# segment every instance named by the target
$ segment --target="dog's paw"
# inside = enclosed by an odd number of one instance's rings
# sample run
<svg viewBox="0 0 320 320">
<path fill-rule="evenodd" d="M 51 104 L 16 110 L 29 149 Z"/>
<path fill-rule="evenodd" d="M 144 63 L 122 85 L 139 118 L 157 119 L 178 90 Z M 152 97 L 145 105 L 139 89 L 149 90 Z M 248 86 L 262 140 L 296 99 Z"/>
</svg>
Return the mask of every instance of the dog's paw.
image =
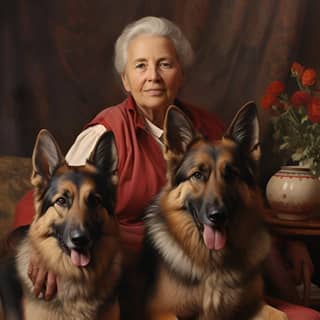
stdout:
<svg viewBox="0 0 320 320">
<path fill-rule="evenodd" d="M 288 319 L 287 315 L 283 312 L 269 305 L 265 304 L 261 309 L 257 315 L 255 316 L 253 320 L 288 320 Z"/>
</svg>

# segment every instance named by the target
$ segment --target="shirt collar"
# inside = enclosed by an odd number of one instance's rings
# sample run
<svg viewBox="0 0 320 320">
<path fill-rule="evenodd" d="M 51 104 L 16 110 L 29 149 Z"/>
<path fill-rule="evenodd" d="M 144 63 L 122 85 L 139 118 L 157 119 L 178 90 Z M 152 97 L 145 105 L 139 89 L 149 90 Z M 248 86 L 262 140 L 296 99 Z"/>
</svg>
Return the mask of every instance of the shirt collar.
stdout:
<svg viewBox="0 0 320 320">
<path fill-rule="evenodd" d="M 162 129 L 158 127 L 149 120 L 146 117 L 145 119 L 146 123 L 151 134 L 155 137 L 160 140 L 163 134 L 163 130 Z"/>
</svg>

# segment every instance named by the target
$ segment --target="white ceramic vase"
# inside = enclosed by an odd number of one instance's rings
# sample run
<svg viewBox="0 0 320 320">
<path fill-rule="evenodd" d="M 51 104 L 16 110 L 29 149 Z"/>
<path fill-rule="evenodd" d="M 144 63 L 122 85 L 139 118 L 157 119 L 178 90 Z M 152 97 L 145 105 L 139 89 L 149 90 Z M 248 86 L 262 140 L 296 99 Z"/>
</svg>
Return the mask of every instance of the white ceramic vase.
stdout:
<svg viewBox="0 0 320 320">
<path fill-rule="evenodd" d="M 271 208 L 274 209 L 276 215 L 281 219 L 294 220 L 303 220 L 311 217 L 317 214 L 320 209 L 320 180 L 311 174 L 308 168 L 297 166 L 284 166 L 272 176 L 268 182 L 266 188 L 266 197 Z"/>
</svg>

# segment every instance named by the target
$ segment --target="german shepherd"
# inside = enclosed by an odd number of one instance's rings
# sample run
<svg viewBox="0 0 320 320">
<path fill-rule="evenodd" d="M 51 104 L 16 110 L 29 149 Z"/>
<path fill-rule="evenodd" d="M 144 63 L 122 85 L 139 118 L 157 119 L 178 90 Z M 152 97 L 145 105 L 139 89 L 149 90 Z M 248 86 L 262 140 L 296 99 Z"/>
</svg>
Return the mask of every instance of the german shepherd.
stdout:
<svg viewBox="0 0 320 320">
<path fill-rule="evenodd" d="M 180 319 L 226 320 L 271 319 L 287 319 L 283 313 L 269 306 L 263 307 L 263 294 L 262 265 L 269 251 L 270 239 L 260 216 L 263 203 L 256 181 L 258 162 L 260 156 L 259 139 L 259 125 L 255 103 L 247 103 L 236 115 L 222 139 L 213 143 L 205 140 L 196 132 L 188 118 L 177 108 L 173 106 L 168 109 L 164 127 L 164 153 L 167 164 L 167 184 L 148 210 L 145 219 L 146 228 L 143 255 L 140 267 L 145 278 L 140 287 L 140 300 L 132 300 L 134 305 L 128 308 L 131 315 L 130 319 L 154 319 L 160 314 L 174 314 Z"/>
<path fill-rule="evenodd" d="M 121 254 L 119 242 L 119 227 L 114 213 L 117 179 L 117 158 L 113 135 L 110 131 L 105 133 L 99 140 L 85 166 L 69 166 L 66 162 L 57 143 L 47 130 L 41 130 L 38 135 L 32 156 L 33 170 L 31 180 L 34 190 L 36 214 L 26 236 L 18 247 L 14 261 L 17 277 L 13 276 L 12 264 L 7 266 L 1 280 L 2 288 L 1 293 L 6 319 L 16 319 L 87 320 L 98 319 L 102 313 L 108 319 L 118 319 L 119 315 L 117 293 L 117 287 L 121 272 Z M 48 302 L 33 295 L 33 285 L 27 274 L 30 256 L 32 252 L 37 253 L 43 265 L 56 274 L 58 281 L 57 296 Z M 3 279 L 5 274 L 9 274 L 7 282 Z"/>
</svg>

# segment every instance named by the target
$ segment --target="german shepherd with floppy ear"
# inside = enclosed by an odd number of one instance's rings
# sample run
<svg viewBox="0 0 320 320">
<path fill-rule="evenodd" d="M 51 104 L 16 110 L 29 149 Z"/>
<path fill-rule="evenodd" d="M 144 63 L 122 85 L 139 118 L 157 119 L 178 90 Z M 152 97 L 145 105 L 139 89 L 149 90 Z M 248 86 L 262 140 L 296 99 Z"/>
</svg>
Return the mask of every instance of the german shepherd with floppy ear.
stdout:
<svg viewBox="0 0 320 320">
<path fill-rule="evenodd" d="M 261 267 L 269 251 L 270 239 L 261 220 L 260 214 L 263 204 L 256 182 L 257 163 L 260 157 L 259 140 L 259 127 L 256 108 L 253 103 L 247 103 L 236 115 L 222 140 L 213 143 L 205 140 L 195 131 L 189 119 L 176 107 L 170 107 L 166 116 L 164 130 L 165 157 L 167 161 L 167 184 L 148 211 L 145 219 L 146 229 L 144 249 L 141 267 L 146 278 L 140 289 L 144 308 L 139 307 L 139 302 L 133 301 L 137 307 L 132 309 L 131 319 L 152 319 L 159 314 L 174 314 L 180 319 L 226 320 L 271 319 L 286 319 L 285 314 L 268 306 L 263 308 L 263 282 L 261 274 Z"/>
<path fill-rule="evenodd" d="M 5 283 L 2 274 L 1 286 L 7 290 L 1 290 L 2 300 L 7 319 L 16 319 L 87 320 L 98 319 L 102 313 L 107 319 L 118 319 L 119 315 L 117 293 L 118 282 L 120 277 L 121 259 L 118 224 L 114 213 L 117 178 L 117 162 L 116 149 L 112 132 L 107 132 L 101 137 L 85 166 L 69 166 L 64 159 L 59 147 L 54 139 L 48 131 L 43 130 L 38 134 L 32 158 L 33 170 L 31 181 L 34 187 L 34 191 L 36 214 L 26 236 L 18 247 L 15 259 L 15 270 L 9 266 L 5 268 L 11 283 Z M 33 285 L 27 274 L 28 265 L 31 253 L 36 253 L 41 260 L 42 264 L 57 275 L 58 281 L 58 289 L 55 299 L 48 301 L 36 298 L 33 293 Z M 12 275 L 15 271 L 17 275 L 15 279 Z M 10 287 L 16 292 L 8 292 Z"/>
</svg>

